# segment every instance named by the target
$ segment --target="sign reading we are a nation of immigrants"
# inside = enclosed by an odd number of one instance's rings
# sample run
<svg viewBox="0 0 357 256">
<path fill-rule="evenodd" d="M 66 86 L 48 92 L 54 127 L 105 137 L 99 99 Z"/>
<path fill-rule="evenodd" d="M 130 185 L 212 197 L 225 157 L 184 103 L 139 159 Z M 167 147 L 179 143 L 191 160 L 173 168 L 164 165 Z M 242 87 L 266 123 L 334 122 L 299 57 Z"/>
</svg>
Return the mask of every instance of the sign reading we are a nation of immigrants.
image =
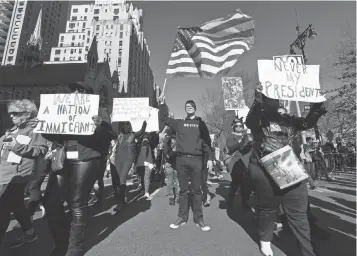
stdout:
<svg viewBox="0 0 357 256">
<path fill-rule="evenodd" d="M 34 132 L 37 133 L 53 134 L 92 135 L 95 130 L 95 126 L 92 117 L 98 115 L 99 105 L 99 95 L 83 94 L 41 94 L 41 102 L 38 115 L 39 122 Z"/>
</svg>

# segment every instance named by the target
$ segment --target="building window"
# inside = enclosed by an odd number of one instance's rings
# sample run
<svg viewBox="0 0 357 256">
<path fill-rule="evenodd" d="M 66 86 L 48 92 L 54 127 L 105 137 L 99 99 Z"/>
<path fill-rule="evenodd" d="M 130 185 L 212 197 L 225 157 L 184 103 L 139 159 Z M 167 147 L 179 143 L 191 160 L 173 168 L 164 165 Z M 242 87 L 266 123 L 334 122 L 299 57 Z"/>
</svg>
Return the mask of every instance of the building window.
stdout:
<svg viewBox="0 0 357 256">
<path fill-rule="evenodd" d="M 122 54 L 122 49 L 119 49 L 119 56 L 123 55 Z"/>
<path fill-rule="evenodd" d="M 122 44 L 122 40 L 119 41 L 119 45 L 121 48 Z"/>
<path fill-rule="evenodd" d="M 120 25 L 120 30 L 123 30 L 124 28 L 123 24 Z"/>
<path fill-rule="evenodd" d="M 90 39 L 88 37 L 87 39 L 87 43 L 90 43 Z"/>
<path fill-rule="evenodd" d="M 70 53 L 73 54 L 74 52 L 74 50 L 72 48 Z"/>
<path fill-rule="evenodd" d="M 85 13 L 89 12 L 88 11 L 88 8 L 85 8 Z"/>
<path fill-rule="evenodd" d="M 73 16 L 72 19 L 72 21 L 77 21 L 77 16 Z"/>
<path fill-rule="evenodd" d="M 73 29 L 75 27 L 75 23 L 70 23 L 69 26 L 69 28 Z"/>
<path fill-rule="evenodd" d="M 119 14 L 119 9 L 114 9 L 114 14 Z"/>
<path fill-rule="evenodd" d="M 61 36 L 61 42 L 65 41 L 64 40 L 64 36 Z"/>
<path fill-rule="evenodd" d="M 119 19 L 119 16 L 113 16 L 113 19 L 114 21 Z"/>
<path fill-rule="evenodd" d="M 99 20 L 99 16 L 98 18 L 97 16 L 93 18 L 96 22 L 97 21 Z"/>
<path fill-rule="evenodd" d="M 61 53 L 61 50 L 55 50 L 55 54 L 58 55 Z"/>
<path fill-rule="evenodd" d="M 81 56 L 80 57 L 79 55 L 78 60 L 81 60 Z"/>
<path fill-rule="evenodd" d="M 78 9 L 73 9 L 73 13 L 78 13 Z"/>
<path fill-rule="evenodd" d="M 85 50 L 88 51 L 89 49 L 88 45 L 87 47 L 86 45 Z"/>
<path fill-rule="evenodd" d="M 82 53 L 82 49 L 79 49 L 79 53 L 81 54 Z"/>
<path fill-rule="evenodd" d="M 60 61 L 60 58 L 59 57 L 55 57 L 54 60 L 55 61 Z"/>
<path fill-rule="evenodd" d="M 96 28 L 96 30 L 99 30 L 100 29 L 100 25 L 97 25 Z"/>
<path fill-rule="evenodd" d="M 65 61 L 65 59 L 67 58 L 63 57 L 63 61 Z"/>
<path fill-rule="evenodd" d="M 95 9 L 94 12 L 94 14 L 99 14 L 99 9 Z"/>
<path fill-rule="evenodd" d="M 71 42 L 71 46 L 74 47 L 74 42 Z"/>
<path fill-rule="evenodd" d="M 87 55 L 86 53 L 84 57 L 85 59 L 86 61 L 87 59 Z"/>
<path fill-rule="evenodd" d="M 87 20 L 87 16 L 84 16 L 84 20 Z M 84 23 L 83 22 L 83 24 L 84 24 Z"/>
<path fill-rule="evenodd" d="M 88 30 L 87 35 L 90 36 L 90 30 Z"/>
<path fill-rule="evenodd" d="M 123 32 L 120 32 L 120 38 L 123 38 Z"/>
<path fill-rule="evenodd" d="M 75 40 L 75 35 L 73 35 L 72 38 L 72 40 Z"/>
<path fill-rule="evenodd" d="M 107 9 L 105 9 L 105 13 L 107 13 Z"/>
<path fill-rule="evenodd" d="M 60 43 L 60 47 L 63 47 L 63 43 Z"/>
</svg>

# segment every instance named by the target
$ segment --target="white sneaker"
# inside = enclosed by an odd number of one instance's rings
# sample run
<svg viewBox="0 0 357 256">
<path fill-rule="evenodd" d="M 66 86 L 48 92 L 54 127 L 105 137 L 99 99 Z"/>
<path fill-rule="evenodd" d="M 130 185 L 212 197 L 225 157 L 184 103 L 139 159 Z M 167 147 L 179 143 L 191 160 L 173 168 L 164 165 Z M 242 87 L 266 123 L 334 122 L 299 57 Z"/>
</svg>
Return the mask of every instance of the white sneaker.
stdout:
<svg viewBox="0 0 357 256">
<path fill-rule="evenodd" d="M 46 211 L 43 205 L 40 205 L 40 208 L 42 213 L 42 217 L 45 217 L 46 215 Z"/>
<path fill-rule="evenodd" d="M 273 256 L 273 252 L 271 248 L 271 242 L 260 241 L 261 247 L 261 251 L 264 255 L 265 256 Z"/>
<path fill-rule="evenodd" d="M 149 198 L 150 196 L 150 194 L 149 193 L 145 193 L 144 197 Z"/>
</svg>

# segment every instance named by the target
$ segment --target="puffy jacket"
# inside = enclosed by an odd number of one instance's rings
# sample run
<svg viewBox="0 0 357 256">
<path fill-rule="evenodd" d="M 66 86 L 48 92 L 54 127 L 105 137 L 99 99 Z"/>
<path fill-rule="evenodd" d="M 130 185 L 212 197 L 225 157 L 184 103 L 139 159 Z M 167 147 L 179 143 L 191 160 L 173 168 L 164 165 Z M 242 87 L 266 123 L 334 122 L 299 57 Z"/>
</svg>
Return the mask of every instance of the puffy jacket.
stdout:
<svg viewBox="0 0 357 256">
<path fill-rule="evenodd" d="M 287 114 L 280 114 L 277 112 L 267 112 L 262 109 L 262 105 L 255 101 L 246 118 L 246 125 L 252 132 L 254 140 L 252 144 L 254 151 L 260 159 L 261 158 L 269 154 L 295 141 L 294 136 L 295 132 L 311 129 L 316 124 L 320 117 L 327 112 L 323 103 L 313 103 L 307 117 L 298 117 Z M 301 153 L 296 151 L 296 149 L 300 148 L 299 146 L 291 145 L 297 155 Z"/>
</svg>

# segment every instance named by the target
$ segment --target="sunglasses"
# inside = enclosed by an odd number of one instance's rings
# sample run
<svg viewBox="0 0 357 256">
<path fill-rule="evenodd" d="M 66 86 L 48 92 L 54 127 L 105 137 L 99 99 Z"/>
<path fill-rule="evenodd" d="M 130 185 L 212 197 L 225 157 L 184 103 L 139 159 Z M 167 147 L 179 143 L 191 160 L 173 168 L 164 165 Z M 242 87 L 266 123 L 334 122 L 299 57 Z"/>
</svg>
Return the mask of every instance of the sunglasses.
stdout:
<svg viewBox="0 0 357 256">
<path fill-rule="evenodd" d="M 82 93 L 86 93 L 86 90 L 84 88 L 80 87 L 74 87 L 76 88 L 71 88 L 71 91 L 72 93 L 78 91 L 76 92 Z"/>
<path fill-rule="evenodd" d="M 11 117 L 11 115 L 16 116 L 17 116 L 17 117 L 22 115 L 26 113 L 27 112 L 10 112 L 8 113 Z"/>
</svg>

